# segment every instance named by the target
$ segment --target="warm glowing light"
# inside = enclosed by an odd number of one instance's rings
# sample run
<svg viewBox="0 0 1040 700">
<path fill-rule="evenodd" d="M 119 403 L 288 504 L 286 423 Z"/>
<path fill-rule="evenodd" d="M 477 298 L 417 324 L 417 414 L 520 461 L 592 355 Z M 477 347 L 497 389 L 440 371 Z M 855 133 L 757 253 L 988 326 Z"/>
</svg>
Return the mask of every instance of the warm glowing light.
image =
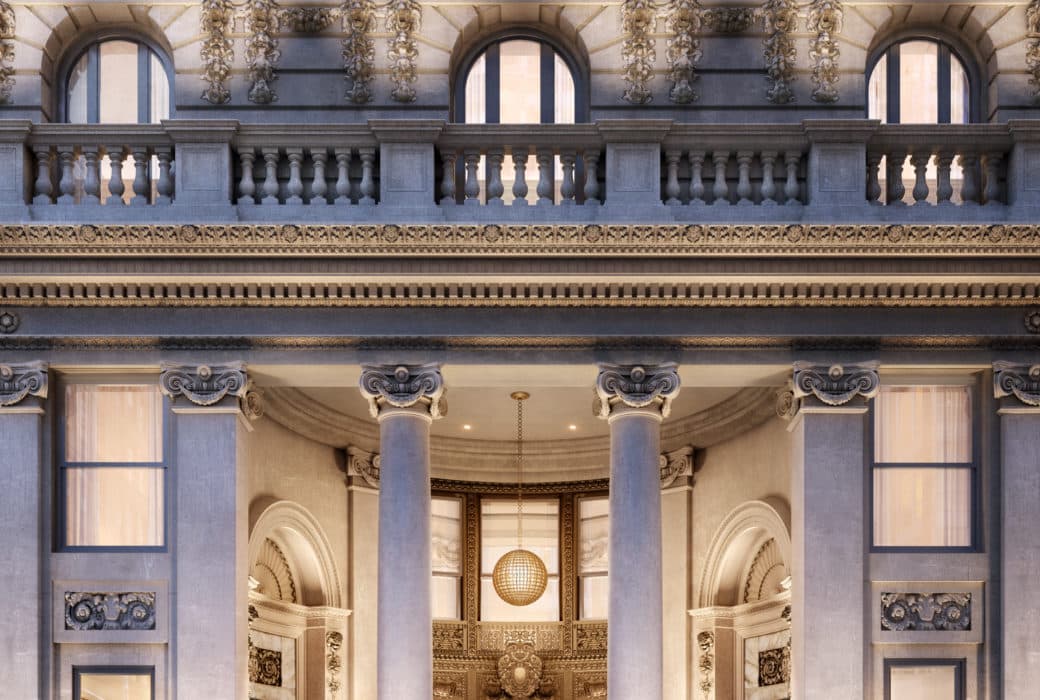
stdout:
<svg viewBox="0 0 1040 700">
<path fill-rule="evenodd" d="M 462 427 L 464 428 L 462 429 L 468 431 L 472 429 L 472 426 L 469 424 L 464 424 Z"/>
<path fill-rule="evenodd" d="M 568 429 L 571 431 L 575 431 L 577 430 L 577 426 L 574 424 L 572 424 L 568 426 Z"/>
</svg>

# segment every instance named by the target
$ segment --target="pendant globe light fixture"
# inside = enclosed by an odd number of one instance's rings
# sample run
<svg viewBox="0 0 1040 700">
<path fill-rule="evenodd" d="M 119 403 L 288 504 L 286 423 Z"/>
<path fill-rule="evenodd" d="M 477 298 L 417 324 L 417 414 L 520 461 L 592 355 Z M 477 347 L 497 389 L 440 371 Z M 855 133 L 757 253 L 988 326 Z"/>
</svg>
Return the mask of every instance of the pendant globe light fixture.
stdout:
<svg viewBox="0 0 1040 700">
<path fill-rule="evenodd" d="M 547 570 L 542 560 L 534 553 L 523 548 L 523 511 L 522 490 L 523 468 L 523 401 L 529 398 L 528 392 L 518 391 L 511 394 L 517 405 L 517 548 L 504 554 L 495 565 L 492 578 L 495 591 L 506 602 L 515 606 L 524 606 L 532 604 L 542 596 L 547 587 Z"/>
</svg>

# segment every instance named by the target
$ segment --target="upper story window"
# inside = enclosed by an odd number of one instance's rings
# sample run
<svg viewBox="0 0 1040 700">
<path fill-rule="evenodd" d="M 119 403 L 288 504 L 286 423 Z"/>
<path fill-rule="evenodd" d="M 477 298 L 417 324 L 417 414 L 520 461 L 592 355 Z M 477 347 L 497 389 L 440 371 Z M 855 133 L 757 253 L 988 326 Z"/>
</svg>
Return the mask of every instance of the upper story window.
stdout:
<svg viewBox="0 0 1040 700">
<path fill-rule="evenodd" d="M 975 469 L 971 385 L 887 385 L 882 388 L 874 404 L 873 541 L 875 548 L 971 548 L 973 544 L 973 516 Z"/>
<path fill-rule="evenodd" d="M 545 123 L 568 124 L 583 120 L 584 107 L 580 104 L 575 70 L 548 42 L 526 38 L 509 38 L 488 45 L 464 70 L 456 95 L 455 122 L 496 124 Z"/>
<path fill-rule="evenodd" d="M 121 38 L 103 40 L 89 45 L 69 69 L 65 85 L 65 121 L 72 123 L 155 123 L 170 117 L 171 83 L 168 63 L 155 51 L 143 42 Z"/>
<path fill-rule="evenodd" d="M 163 428 L 164 403 L 157 384 L 81 383 L 69 380 L 64 386 L 59 455 L 59 481 L 62 522 L 62 544 L 68 548 L 162 547 L 165 542 L 165 476 Z"/>
<path fill-rule="evenodd" d="M 969 80 L 965 65 L 949 45 L 932 39 L 912 39 L 892 44 L 879 57 L 872 68 L 868 82 L 868 117 L 887 123 L 969 123 L 972 119 Z"/>
</svg>

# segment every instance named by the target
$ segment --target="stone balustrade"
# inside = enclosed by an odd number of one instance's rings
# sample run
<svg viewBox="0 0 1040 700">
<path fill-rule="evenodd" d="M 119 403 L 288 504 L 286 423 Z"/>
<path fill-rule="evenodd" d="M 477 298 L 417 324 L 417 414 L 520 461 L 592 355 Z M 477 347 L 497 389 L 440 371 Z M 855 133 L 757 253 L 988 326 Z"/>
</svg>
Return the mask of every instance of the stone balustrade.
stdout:
<svg viewBox="0 0 1040 700">
<path fill-rule="evenodd" d="M 608 120 L 578 125 L 457 125 L 435 120 L 374 120 L 362 125 L 246 125 L 226 120 L 171 120 L 149 125 L 35 125 L 26 121 L 0 120 L 0 151 L 5 170 L 0 189 L 0 210 L 8 221 L 212 221 L 393 222 L 650 222 L 886 222 L 1035 221 L 1040 209 L 1040 120 L 1015 120 L 1002 124 L 954 125 L 883 125 L 871 120 L 808 120 L 796 125 L 679 124 L 666 120 Z"/>
</svg>

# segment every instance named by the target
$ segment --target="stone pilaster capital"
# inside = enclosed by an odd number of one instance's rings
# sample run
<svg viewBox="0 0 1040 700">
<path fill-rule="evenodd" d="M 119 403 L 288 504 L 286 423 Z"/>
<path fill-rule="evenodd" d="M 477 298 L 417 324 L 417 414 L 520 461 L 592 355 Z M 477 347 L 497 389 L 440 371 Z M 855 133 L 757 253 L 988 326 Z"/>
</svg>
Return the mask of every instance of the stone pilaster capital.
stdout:
<svg viewBox="0 0 1040 700">
<path fill-rule="evenodd" d="M 878 370 L 879 363 L 872 362 L 844 365 L 837 364 L 829 366 L 797 361 L 794 365 L 793 386 L 793 398 L 813 396 L 823 403 L 830 406 L 840 406 L 848 403 L 858 396 L 868 399 L 872 398 L 878 393 L 880 385 Z"/>
<path fill-rule="evenodd" d="M 347 477 L 359 477 L 373 488 L 378 489 L 380 485 L 380 476 L 381 458 L 379 454 L 369 452 L 355 446 L 347 446 L 346 451 L 346 471 Z"/>
<path fill-rule="evenodd" d="M 360 389 L 362 394 L 369 402 L 370 412 L 373 417 L 379 417 L 380 411 L 388 408 L 407 408 L 426 406 L 432 419 L 437 419 L 447 414 L 447 406 L 444 396 L 446 390 L 439 364 L 425 364 L 423 365 L 363 365 L 360 380 Z"/>
<path fill-rule="evenodd" d="M 1033 407 L 1040 407 L 1040 364 L 1027 365 L 1001 361 L 993 362 L 994 376 L 994 394 L 997 399 L 1013 396 L 1023 404 Z"/>
<path fill-rule="evenodd" d="M 775 407 L 777 416 L 785 420 L 791 420 L 797 415 L 801 405 L 801 399 L 795 393 L 793 381 L 789 380 L 785 386 L 776 391 L 776 405 Z"/>
<path fill-rule="evenodd" d="M 671 486 L 678 478 L 694 476 L 694 447 L 689 445 L 660 455 L 659 462 L 662 489 Z"/>
<path fill-rule="evenodd" d="M 262 393 L 254 387 L 248 377 L 245 362 L 237 362 L 221 365 L 182 365 L 164 362 L 161 367 L 160 382 L 160 389 L 163 394 L 175 400 L 181 396 L 197 406 L 212 406 L 229 396 L 238 398 L 243 412 L 246 416 L 254 419 L 262 415 Z"/>
<path fill-rule="evenodd" d="M 596 385 L 596 399 L 595 412 L 598 417 L 606 419 L 610 416 L 616 406 L 626 406 L 630 408 L 656 408 L 664 418 L 669 415 L 671 401 L 678 395 L 680 384 L 676 363 L 666 363 L 655 365 L 630 365 L 626 366 L 601 363 Z"/>
<path fill-rule="evenodd" d="M 47 397 L 48 387 L 48 366 L 45 362 L 36 361 L 27 363 L 11 364 L 0 364 L 0 407 L 12 406 L 21 403 L 26 397 L 33 396 L 43 399 Z"/>
</svg>

